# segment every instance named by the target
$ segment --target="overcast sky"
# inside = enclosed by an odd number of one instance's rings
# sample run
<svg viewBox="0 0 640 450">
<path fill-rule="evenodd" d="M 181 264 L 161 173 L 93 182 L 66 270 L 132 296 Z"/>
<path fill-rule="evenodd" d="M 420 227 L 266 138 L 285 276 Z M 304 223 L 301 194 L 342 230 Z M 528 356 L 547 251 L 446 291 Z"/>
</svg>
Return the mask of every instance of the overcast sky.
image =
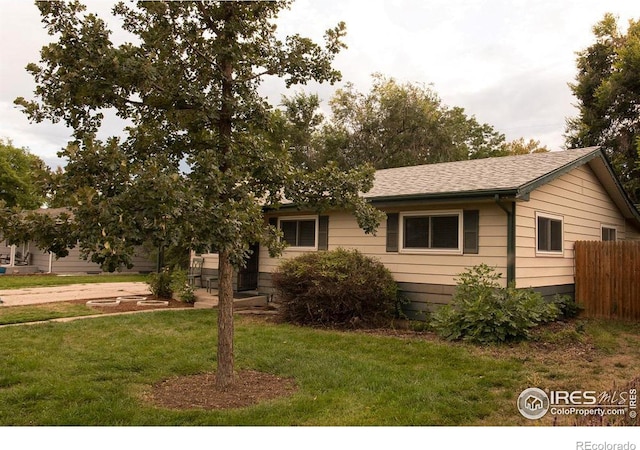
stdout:
<svg viewBox="0 0 640 450">
<path fill-rule="evenodd" d="M 640 4 L 635 0 L 297 0 L 289 11 L 282 12 L 278 21 L 280 32 L 287 34 L 299 33 L 320 41 L 325 30 L 342 21 L 347 22 L 347 48 L 337 57 L 334 66 L 343 73 L 343 82 L 335 85 L 311 85 L 306 90 L 318 93 L 325 104 L 336 88 L 349 80 L 361 91 L 367 93 L 371 84 L 371 74 L 377 72 L 397 80 L 429 84 L 449 107 L 459 106 L 482 123 L 489 123 L 511 140 L 521 138 L 538 140 L 552 150 L 562 149 L 565 118 L 575 116 L 574 99 L 567 85 L 575 79 L 575 53 L 594 43 L 592 28 L 608 11 L 617 16 L 624 31 L 629 19 L 640 20 Z M 0 137 L 11 139 L 16 146 L 28 148 L 52 166 L 61 164 L 55 155 L 68 141 L 70 133 L 63 125 L 32 124 L 12 103 L 17 96 L 32 98 L 34 82 L 24 68 L 29 62 L 39 62 L 39 49 L 50 41 L 40 22 L 38 10 L 32 2 L 21 0 L 0 0 Z M 109 12 L 114 2 L 105 0 L 85 0 L 88 10 L 113 21 Z M 276 103 L 282 94 L 291 95 L 298 87 L 289 92 L 278 82 L 270 81 L 264 85 L 264 92 Z M 104 135 L 120 134 L 121 123 L 111 121 L 105 124 Z"/>
</svg>

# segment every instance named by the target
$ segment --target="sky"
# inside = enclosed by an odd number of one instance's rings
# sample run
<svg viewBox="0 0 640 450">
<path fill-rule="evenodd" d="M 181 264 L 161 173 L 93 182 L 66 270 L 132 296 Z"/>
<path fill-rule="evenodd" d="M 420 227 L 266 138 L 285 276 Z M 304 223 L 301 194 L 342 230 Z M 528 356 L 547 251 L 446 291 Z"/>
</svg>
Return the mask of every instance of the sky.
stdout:
<svg viewBox="0 0 640 450">
<path fill-rule="evenodd" d="M 537 140 L 551 150 L 560 150 L 564 145 L 565 120 L 578 114 L 568 84 L 576 79 L 576 53 L 587 48 L 595 41 L 592 28 L 608 11 L 615 15 L 621 28 L 626 30 L 629 19 L 640 20 L 640 4 L 635 0 L 296 0 L 290 10 L 281 13 L 277 21 L 279 33 L 286 35 L 299 33 L 320 42 L 325 30 L 344 20 L 347 26 L 346 49 L 337 56 L 333 66 L 342 72 L 342 81 L 333 85 L 309 84 L 303 90 L 320 95 L 324 108 L 336 89 L 351 81 L 359 92 L 369 92 L 373 72 L 399 81 L 425 84 L 435 91 L 448 107 L 463 107 L 467 115 L 492 126 L 509 140 L 521 138 Z M 33 124 L 12 102 L 17 97 L 33 98 L 35 83 L 24 67 L 31 62 L 38 62 L 40 48 L 51 41 L 40 21 L 38 8 L 31 2 L 23 0 L 0 0 L 0 138 L 10 139 L 16 147 L 24 147 L 41 157 L 52 168 L 65 163 L 55 156 L 65 146 L 72 133 L 62 125 L 47 123 Z M 291 95 L 302 88 L 286 89 L 282 82 L 267 79 L 261 90 L 275 106 L 283 95 Z M 115 1 L 101 0 L 84 0 L 89 12 L 95 12 L 117 27 L 118 23 L 109 13 Z M 114 118 L 105 121 L 100 137 L 120 135 L 124 123 Z M 114 28 L 114 42 L 125 37 Z"/>
</svg>

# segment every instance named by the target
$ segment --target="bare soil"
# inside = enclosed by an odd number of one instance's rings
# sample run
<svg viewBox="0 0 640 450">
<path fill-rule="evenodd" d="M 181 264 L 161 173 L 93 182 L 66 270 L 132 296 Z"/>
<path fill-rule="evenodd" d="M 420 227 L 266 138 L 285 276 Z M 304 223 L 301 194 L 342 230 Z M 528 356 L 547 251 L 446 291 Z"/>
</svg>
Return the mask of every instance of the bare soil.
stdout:
<svg viewBox="0 0 640 450">
<path fill-rule="evenodd" d="M 254 405 L 264 401 L 291 395 L 298 389 L 295 383 L 292 379 L 278 377 L 274 375 L 255 371 L 248 370 L 237 373 L 232 386 L 225 391 L 216 387 L 215 372 L 170 378 L 154 385 L 152 389 L 143 396 L 146 401 L 156 406 L 169 409 L 207 409 L 205 410 L 239 408 Z"/>
</svg>

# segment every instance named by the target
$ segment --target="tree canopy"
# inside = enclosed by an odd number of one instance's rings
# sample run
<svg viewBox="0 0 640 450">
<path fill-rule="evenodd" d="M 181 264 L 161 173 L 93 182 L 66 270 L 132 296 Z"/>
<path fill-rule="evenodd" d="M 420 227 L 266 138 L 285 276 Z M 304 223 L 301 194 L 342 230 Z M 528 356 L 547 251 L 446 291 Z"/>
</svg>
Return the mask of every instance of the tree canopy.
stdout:
<svg viewBox="0 0 640 450">
<path fill-rule="evenodd" d="M 5 207 L 11 208 L 34 209 L 42 206 L 45 201 L 45 197 L 49 174 L 49 170 L 42 159 L 23 148 L 16 148 L 10 140 L 0 138 L 0 202 L 4 202 Z"/>
<path fill-rule="evenodd" d="M 473 116 L 469 117 L 461 107 L 449 107 L 444 105 L 433 89 L 420 83 L 401 83 L 380 74 L 374 74 L 372 90 L 367 93 L 358 92 L 352 83 L 348 83 L 329 100 L 331 114 L 326 118 L 320 111 L 320 103 L 317 95 L 310 95 L 300 92 L 291 97 L 284 97 L 275 119 L 273 140 L 287 142 L 297 163 L 306 167 L 322 167 L 332 162 L 345 169 L 364 164 L 372 165 L 377 169 L 460 160 L 502 156 L 548 150 L 537 141 L 531 140 L 526 144 L 523 138 L 508 143 L 504 136 L 488 124 L 482 124 Z"/>
<path fill-rule="evenodd" d="M 640 21 L 630 20 L 626 34 L 620 30 L 615 17 L 608 12 L 593 28 L 595 43 L 579 52 L 576 63 L 578 71 L 575 82 L 569 85 L 577 100 L 578 116 L 567 121 L 566 134 L 566 147 L 601 146 L 611 159 L 614 169 L 633 201 L 640 202 L 640 179 L 638 139 L 640 139 Z"/>
<path fill-rule="evenodd" d="M 288 145 L 272 140 L 272 107 L 257 92 L 263 76 L 279 76 L 289 86 L 309 81 L 336 82 L 341 74 L 331 66 L 334 57 L 343 47 L 344 23 L 326 31 L 323 46 L 299 35 L 277 38 L 275 20 L 279 11 L 290 6 L 290 1 L 264 2 L 140 2 L 130 7 L 121 2 L 113 8 L 132 40 L 116 46 L 104 21 L 92 14 L 84 14 L 85 7 L 78 2 L 38 2 L 44 25 L 56 40 L 41 50 L 41 63 L 26 67 L 36 80 L 35 100 L 15 99 L 31 120 L 63 121 L 74 130 L 74 140 L 63 153 L 69 160 L 64 183 L 74 192 L 72 210 L 86 232 L 79 236 L 81 247 L 109 269 L 126 262 L 132 248 L 143 236 L 152 235 L 160 242 L 167 239 L 188 241 L 192 248 L 215 248 L 219 253 L 218 384 L 224 388 L 233 381 L 233 335 L 232 270 L 244 263 L 252 243 L 261 242 L 275 254 L 282 249 L 278 230 L 264 221 L 263 208 L 277 208 L 285 198 L 303 206 L 352 208 L 365 231 L 374 232 L 381 215 L 356 194 L 371 188 L 372 169 L 343 171 L 333 164 L 314 172 L 294 164 Z M 131 120 L 126 139 L 95 140 L 105 110 L 115 110 L 118 116 Z"/>
</svg>

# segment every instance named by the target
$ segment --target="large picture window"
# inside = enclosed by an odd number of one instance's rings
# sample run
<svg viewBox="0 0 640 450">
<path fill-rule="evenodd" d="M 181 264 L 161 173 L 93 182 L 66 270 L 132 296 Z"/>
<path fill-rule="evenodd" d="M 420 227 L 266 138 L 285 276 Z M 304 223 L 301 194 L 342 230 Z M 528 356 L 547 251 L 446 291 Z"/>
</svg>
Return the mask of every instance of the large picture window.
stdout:
<svg viewBox="0 0 640 450">
<path fill-rule="evenodd" d="M 537 214 L 537 224 L 536 228 L 537 242 L 537 251 L 544 253 L 563 253 L 563 222 L 562 217 L 541 214 Z"/>
<path fill-rule="evenodd" d="M 315 248 L 316 246 L 317 232 L 317 219 L 314 217 L 306 217 L 302 218 L 280 219 L 279 223 L 279 227 L 283 234 L 283 238 L 290 247 L 309 248 Z"/>
<path fill-rule="evenodd" d="M 442 212 L 408 213 L 402 215 L 402 249 L 405 251 L 428 251 L 461 252 L 461 212 Z"/>
</svg>

